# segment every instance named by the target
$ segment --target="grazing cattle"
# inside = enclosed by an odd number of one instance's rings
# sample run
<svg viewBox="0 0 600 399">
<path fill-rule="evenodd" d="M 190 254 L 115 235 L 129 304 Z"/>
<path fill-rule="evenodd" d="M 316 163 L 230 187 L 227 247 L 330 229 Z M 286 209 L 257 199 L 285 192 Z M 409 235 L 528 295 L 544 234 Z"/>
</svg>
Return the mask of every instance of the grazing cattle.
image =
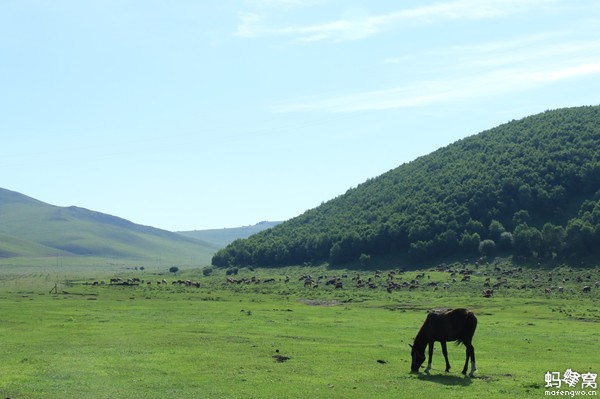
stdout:
<svg viewBox="0 0 600 399">
<path fill-rule="evenodd" d="M 583 292 L 586 293 L 592 292 L 591 291 L 591 286 L 584 286 L 583 288 Z"/>
<path fill-rule="evenodd" d="M 338 280 L 335 278 L 333 278 L 329 280 L 325 283 L 326 286 L 333 285 L 335 286 Z"/>
<path fill-rule="evenodd" d="M 466 360 L 462 373 L 466 375 L 469 359 L 471 359 L 471 370 L 468 376 L 473 377 L 476 370 L 475 355 L 472 339 L 476 329 L 477 323 L 477 319 L 472 311 L 465 309 L 454 309 L 430 312 L 415 339 L 413 345 L 410 345 L 412 349 L 411 354 L 412 358 L 411 371 L 417 372 L 425 360 L 425 349 L 428 344 L 429 348 L 429 358 L 427 367 L 424 372 L 428 373 L 431 370 L 434 341 L 440 341 L 442 348 L 442 352 L 445 358 L 446 364 L 446 372 L 450 371 L 450 364 L 448 358 L 446 343 L 448 341 L 453 341 L 464 344 L 466 348 Z"/>
<path fill-rule="evenodd" d="M 493 295 L 494 291 L 492 289 L 482 290 L 483 297 L 487 298 L 491 298 Z"/>
</svg>

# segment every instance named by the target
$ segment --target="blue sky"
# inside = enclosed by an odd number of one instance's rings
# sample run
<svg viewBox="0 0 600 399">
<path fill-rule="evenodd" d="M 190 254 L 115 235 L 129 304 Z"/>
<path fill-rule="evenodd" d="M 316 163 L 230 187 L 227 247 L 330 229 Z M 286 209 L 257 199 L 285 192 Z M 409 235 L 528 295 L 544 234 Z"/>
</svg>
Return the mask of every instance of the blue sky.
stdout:
<svg viewBox="0 0 600 399">
<path fill-rule="evenodd" d="M 249 225 L 264 220 L 287 220 L 369 179 L 464 137 L 528 115 L 559 107 L 600 104 L 600 2 L 593 0 L 487 0 L 407 1 L 268 0 L 181 1 L 73 0 L 5 0 L 0 3 L 0 186 L 58 206 L 74 205 L 119 216 L 135 222 L 175 231 Z"/>
</svg>

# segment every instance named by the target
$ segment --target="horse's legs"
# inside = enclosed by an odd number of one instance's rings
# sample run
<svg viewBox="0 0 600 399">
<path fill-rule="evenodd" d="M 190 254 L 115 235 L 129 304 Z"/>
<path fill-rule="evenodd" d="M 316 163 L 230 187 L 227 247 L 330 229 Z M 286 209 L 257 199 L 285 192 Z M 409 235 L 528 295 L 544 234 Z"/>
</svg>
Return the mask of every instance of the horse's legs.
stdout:
<svg viewBox="0 0 600 399">
<path fill-rule="evenodd" d="M 462 374 L 466 375 L 466 373 L 468 366 L 469 359 L 471 359 L 471 370 L 469 374 L 470 377 L 473 377 L 476 370 L 475 356 L 474 349 L 474 348 L 471 342 L 465 342 L 466 350 L 466 359 Z"/>
<path fill-rule="evenodd" d="M 461 374 L 466 375 L 467 370 L 468 366 L 468 362 L 470 357 L 470 352 L 469 347 L 470 343 L 466 343 L 465 341 L 466 353 L 466 358 L 464 367 Z"/>
<path fill-rule="evenodd" d="M 470 377 L 474 377 L 474 373 L 476 370 L 475 354 L 474 347 L 471 343 L 470 347 L 471 355 L 471 370 L 469 374 Z"/>
<path fill-rule="evenodd" d="M 428 345 L 429 345 L 429 353 L 428 364 L 427 368 L 423 371 L 425 371 L 425 373 L 429 374 L 430 371 L 432 366 L 432 358 L 434 346 L 434 341 L 430 341 Z"/>
<path fill-rule="evenodd" d="M 451 367 L 448 359 L 448 355 L 446 341 L 441 341 L 442 351 L 443 354 L 446 362 L 446 372 L 449 372 Z"/>
</svg>

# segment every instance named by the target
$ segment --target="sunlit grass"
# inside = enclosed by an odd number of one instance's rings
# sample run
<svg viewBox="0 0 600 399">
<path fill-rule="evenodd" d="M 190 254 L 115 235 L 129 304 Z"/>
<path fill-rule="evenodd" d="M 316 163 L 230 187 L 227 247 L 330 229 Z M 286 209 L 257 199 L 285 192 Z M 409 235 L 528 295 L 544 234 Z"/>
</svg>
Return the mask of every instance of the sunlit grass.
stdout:
<svg viewBox="0 0 600 399">
<path fill-rule="evenodd" d="M 217 270 L 212 277 L 203 277 L 200 270 L 187 270 L 177 278 L 149 272 L 142 276 L 154 283 L 131 287 L 88 284 L 115 274 L 96 275 L 84 270 L 72 270 L 71 279 L 81 274 L 73 286 L 60 285 L 58 294 L 50 294 L 48 283 L 54 283 L 48 270 L 33 268 L 20 275 L 13 270 L 0 278 L 0 334 L 3 338 L 0 368 L 0 396 L 19 398 L 199 398 L 363 398 L 432 397 L 463 398 L 542 397 L 545 372 L 570 368 L 583 372 L 600 370 L 597 353 L 599 309 L 597 291 L 591 295 L 549 296 L 531 291 L 527 299 L 517 290 L 506 290 L 491 298 L 482 298 L 476 287 L 456 285 L 446 290 L 402 290 L 389 294 L 384 290 L 353 289 L 348 282 L 342 291 L 328 287 L 304 288 L 297 276 L 305 272 L 340 275 L 344 272 L 316 268 L 300 270 L 244 270 L 237 276 L 275 277 L 275 283 L 227 285 L 224 271 Z M 452 370 L 445 374 L 443 357 L 437 344 L 431 375 L 410 374 L 409 346 L 430 307 L 471 307 L 480 319 L 474 340 L 478 366 L 477 378 L 469 379 L 460 374 L 466 353 L 463 346 L 448 345 Z M 156 285 L 157 278 L 200 280 L 202 288 Z M 431 279 L 438 280 L 447 276 L 432 273 Z M 143 273 L 129 269 L 123 276 Z M 274 355 L 290 359 L 278 362 Z M 287 273 L 291 282 L 283 282 Z"/>
</svg>

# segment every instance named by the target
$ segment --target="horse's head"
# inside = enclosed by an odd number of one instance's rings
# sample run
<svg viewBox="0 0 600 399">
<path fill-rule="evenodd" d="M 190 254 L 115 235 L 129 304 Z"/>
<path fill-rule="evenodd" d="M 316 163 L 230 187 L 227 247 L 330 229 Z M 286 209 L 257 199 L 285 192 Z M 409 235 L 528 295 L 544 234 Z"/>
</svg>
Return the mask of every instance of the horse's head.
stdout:
<svg viewBox="0 0 600 399">
<path fill-rule="evenodd" d="M 422 364 L 424 363 L 425 359 L 425 352 L 424 348 L 421 350 L 414 346 L 409 344 L 409 345 L 412 349 L 411 350 L 411 355 L 412 359 L 411 370 L 413 372 L 418 372 Z"/>
</svg>

